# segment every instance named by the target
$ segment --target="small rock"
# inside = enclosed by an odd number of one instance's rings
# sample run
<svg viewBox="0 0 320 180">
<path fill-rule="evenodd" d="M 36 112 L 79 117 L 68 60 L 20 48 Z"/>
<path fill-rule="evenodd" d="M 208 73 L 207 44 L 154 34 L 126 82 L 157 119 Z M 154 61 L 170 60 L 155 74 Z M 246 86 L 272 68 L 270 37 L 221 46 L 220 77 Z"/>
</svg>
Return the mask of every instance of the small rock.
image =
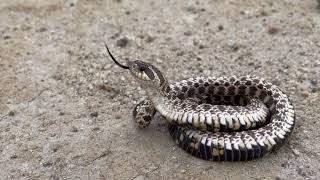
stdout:
<svg viewBox="0 0 320 180">
<path fill-rule="evenodd" d="M 118 41 L 117 39 L 116 45 L 122 48 L 126 47 L 128 45 L 129 41 L 130 40 L 126 37 L 124 37 L 120 38 Z"/>
<path fill-rule="evenodd" d="M 73 126 L 71 128 L 71 132 L 78 132 L 78 131 L 77 127 Z"/>
<path fill-rule="evenodd" d="M 11 111 L 7 114 L 10 116 L 14 116 L 15 114 L 15 112 L 13 111 Z"/>
<path fill-rule="evenodd" d="M 199 44 L 199 49 L 203 49 L 207 47 L 206 46 L 201 44 L 200 46 Z"/>
<path fill-rule="evenodd" d="M 10 156 L 10 159 L 16 159 L 18 157 L 16 156 L 18 155 L 14 154 Z"/>
<path fill-rule="evenodd" d="M 274 26 L 270 26 L 268 29 L 268 33 L 271 34 L 276 34 L 281 30 L 279 28 Z"/>
<path fill-rule="evenodd" d="M 260 13 L 261 16 L 267 16 L 268 15 L 266 11 L 264 10 L 263 9 Z"/>
<path fill-rule="evenodd" d="M 219 31 L 222 31 L 224 29 L 223 25 L 219 25 L 218 28 Z"/>
<path fill-rule="evenodd" d="M 318 87 L 313 87 L 311 90 L 312 93 L 316 93 L 316 92 L 320 91 L 320 86 Z"/>
<path fill-rule="evenodd" d="M 236 51 L 240 48 L 239 47 L 234 41 L 229 41 L 228 44 L 229 48 L 230 47 L 232 51 Z"/>
<path fill-rule="evenodd" d="M 287 167 L 289 165 L 287 164 L 289 163 L 285 162 L 281 164 L 281 167 Z"/>
<path fill-rule="evenodd" d="M 300 152 L 296 149 L 292 149 L 292 150 L 294 154 L 294 155 L 299 156 L 300 154 Z"/>
<path fill-rule="evenodd" d="M 94 131 L 99 131 L 101 129 L 99 127 L 95 127 L 91 129 Z"/>
<path fill-rule="evenodd" d="M 314 79 L 310 80 L 311 85 L 316 86 L 318 84 L 317 79 Z"/>
<path fill-rule="evenodd" d="M 191 36 L 192 34 L 192 32 L 191 31 L 188 31 L 184 32 L 184 35 L 187 36 Z"/>
<path fill-rule="evenodd" d="M 182 168 L 181 173 L 186 173 L 186 171 L 187 170 L 183 169 Z"/>
<path fill-rule="evenodd" d="M 52 77 L 53 79 L 58 81 L 62 80 L 62 75 L 60 74 L 54 74 Z"/>
<path fill-rule="evenodd" d="M 310 96 L 310 93 L 307 91 L 305 91 L 302 93 L 303 97 L 307 97 L 306 98 Z"/>
<path fill-rule="evenodd" d="M 99 85 L 99 89 L 109 92 L 113 91 L 113 87 L 109 85 L 103 84 L 101 85 Z"/>
<path fill-rule="evenodd" d="M 10 39 L 12 37 L 8 35 L 6 35 L 2 38 L 5 40 Z"/>
<path fill-rule="evenodd" d="M 89 115 L 92 117 L 98 117 L 98 112 L 93 112 Z"/>
<path fill-rule="evenodd" d="M 118 38 L 120 36 L 120 32 L 119 34 L 118 32 L 114 34 L 110 37 L 113 39 Z"/>
<path fill-rule="evenodd" d="M 121 114 L 116 114 L 115 117 L 115 119 L 121 119 Z"/>
<path fill-rule="evenodd" d="M 190 6 L 186 8 L 187 11 L 191 13 L 196 14 L 197 12 L 197 10 L 194 6 Z"/>
<path fill-rule="evenodd" d="M 307 55 L 306 54 L 306 52 L 305 51 L 301 51 L 297 53 L 300 55 L 303 56 Z"/>
<path fill-rule="evenodd" d="M 49 167 L 53 165 L 53 162 L 51 161 L 47 161 L 42 163 L 43 167 Z"/>
<path fill-rule="evenodd" d="M 47 28 L 43 27 L 42 27 L 37 31 L 39 32 L 43 32 L 47 31 Z"/>
<path fill-rule="evenodd" d="M 59 116 L 61 116 L 65 115 L 65 112 L 61 111 L 59 112 Z"/>
<path fill-rule="evenodd" d="M 182 56 L 186 53 L 183 51 L 178 51 L 177 54 L 177 56 Z"/>
<path fill-rule="evenodd" d="M 274 179 L 276 180 L 280 180 L 282 179 L 278 176 Z"/>
<path fill-rule="evenodd" d="M 146 35 L 145 41 L 148 43 L 150 43 L 154 41 L 155 39 L 156 38 L 149 35 Z"/>
</svg>

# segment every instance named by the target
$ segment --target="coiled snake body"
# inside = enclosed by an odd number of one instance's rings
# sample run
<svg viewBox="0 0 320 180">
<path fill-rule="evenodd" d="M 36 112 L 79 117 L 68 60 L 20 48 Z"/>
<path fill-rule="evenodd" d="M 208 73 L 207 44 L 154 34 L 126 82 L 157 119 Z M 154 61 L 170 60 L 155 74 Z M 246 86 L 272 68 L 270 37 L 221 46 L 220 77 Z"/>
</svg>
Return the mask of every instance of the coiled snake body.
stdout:
<svg viewBox="0 0 320 180">
<path fill-rule="evenodd" d="M 133 115 L 139 127 L 144 128 L 149 125 L 154 114 L 157 110 L 169 123 L 169 131 L 174 141 L 183 149 L 194 156 L 207 160 L 220 161 L 243 161 L 261 157 L 278 148 L 285 142 L 293 130 L 295 122 L 295 112 L 293 107 L 286 94 L 281 91 L 278 87 L 262 79 L 248 76 L 236 77 L 237 76 L 213 78 L 215 77 L 201 77 L 191 78 L 170 84 L 159 70 L 151 64 L 141 61 L 127 61 L 127 66 L 119 64 L 112 55 L 106 45 L 107 49 L 114 62 L 122 68 L 129 69 L 134 78 L 139 82 L 141 87 L 148 93 L 148 99 L 141 102 L 134 108 Z"/>
</svg>

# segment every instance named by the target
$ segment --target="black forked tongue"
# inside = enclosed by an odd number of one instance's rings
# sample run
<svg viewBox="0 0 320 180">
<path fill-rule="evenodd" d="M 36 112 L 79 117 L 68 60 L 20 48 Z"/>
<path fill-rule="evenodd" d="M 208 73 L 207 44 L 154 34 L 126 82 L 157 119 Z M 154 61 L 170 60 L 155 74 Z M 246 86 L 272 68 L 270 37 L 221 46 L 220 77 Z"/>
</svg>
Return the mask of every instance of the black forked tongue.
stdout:
<svg viewBox="0 0 320 180">
<path fill-rule="evenodd" d="M 105 46 L 110 56 L 115 63 L 122 68 L 127 69 L 129 69 L 129 67 L 121 64 L 116 60 L 109 50 L 109 49 L 106 43 L 105 42 Z"/>
</svg>

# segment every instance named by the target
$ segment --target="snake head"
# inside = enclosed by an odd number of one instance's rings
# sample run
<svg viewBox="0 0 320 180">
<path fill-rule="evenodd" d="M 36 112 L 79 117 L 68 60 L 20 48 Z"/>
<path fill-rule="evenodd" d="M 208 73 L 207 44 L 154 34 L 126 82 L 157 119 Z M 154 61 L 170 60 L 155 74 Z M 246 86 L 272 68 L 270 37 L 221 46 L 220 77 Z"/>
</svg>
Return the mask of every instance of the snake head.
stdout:
<svg viewBox="0 0 320 180">
<path fill-rule="evenodd" d="M 160 70 L 151 64 L 143 61 L 137 60 L 131 61 L 127 60 L 127 65 L 123 65 L 118 62 L 113 56 L 109 50 L 106 44 L 105 43 L 105 47 L 106 47 L 109 54 L 113 61 L 120 67 L 124 69 L 128 69 L 136 80 L 143 86 L 156 87 L 162 87 L 163 85 L 166 81 L 166 79 L 163 75 Z"/>
<path fill-rule="evenodd" d="M 131 73 L 140 83 L 158 86 L 161 87 L 166 81 L 165 77 L 163 75 L 160 70 L 151 64 L 143 61 L 137 60 L 133 61 L 129 61 L 127 62 L 129 69 Z"/>
</svg>

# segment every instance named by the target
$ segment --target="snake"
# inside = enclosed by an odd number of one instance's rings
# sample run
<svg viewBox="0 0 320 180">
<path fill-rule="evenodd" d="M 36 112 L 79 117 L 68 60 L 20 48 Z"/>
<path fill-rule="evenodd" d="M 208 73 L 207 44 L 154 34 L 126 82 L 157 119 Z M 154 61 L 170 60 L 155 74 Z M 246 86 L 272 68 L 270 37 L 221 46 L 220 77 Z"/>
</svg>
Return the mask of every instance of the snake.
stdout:
<svg viewBox="0 0 320 180">
<path fill-rule="evenodd" d="M 246 75 L 242 76 L 216 77 L 203 77 L 203 76 L 187 78 L 177 82 L 170 83 L 161 71 L 153 65 L 147 62 L 139 60 L 132 60 L 126 59 L 126 65 L 119 63 L 111 53 L 106 43 L 105 46 L 111 59 L 121 68 L 129 70 L 134 79 L 147 94 L 147 98 L 136 105 L 133 110 L 133 117 L 138 127 L 143 128 L 148 127 L 156 112 L 160 113 L 168 123 L 169 132 L 174 141 L 177 145 L 188 153 L 203 160 L 216 161 L 245 161 L 263 157 L 278 149 L 284 145 L 287 141 L 295 126 L 295 111 L 293 105 L 286 94 L 277 86 L 266 80 L 253 76 Z"/>
</svg>

